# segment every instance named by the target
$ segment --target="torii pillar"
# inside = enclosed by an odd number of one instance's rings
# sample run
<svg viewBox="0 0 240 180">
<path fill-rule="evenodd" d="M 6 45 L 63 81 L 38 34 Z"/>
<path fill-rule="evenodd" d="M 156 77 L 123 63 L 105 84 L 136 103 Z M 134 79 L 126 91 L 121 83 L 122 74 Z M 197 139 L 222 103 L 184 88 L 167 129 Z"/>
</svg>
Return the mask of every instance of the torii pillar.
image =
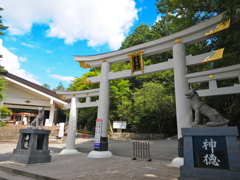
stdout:
<svg viewBox="0 0 240 180">
<path fill-rule="evenodd" d="M 185 94 L 187 94 L 189 90 L 189 86 L 187 80 L 185 76 L 187 72 L 186 57 L 186 48 L 184 43 L 180 42 L 180 40 L 176 40 L 174 45 L 173 46 L 173 51 L 174 71 L 174 81 L 175 87 L 176 107 L 177 120 L 178 136 L 178 142 L 179 140 L 178 149 L 178 157 L 174 159 L 173 158 L 172 165 L 178 167 L 182 165 L 183 165 L 183 142 L 182 137 L 181 128 L 187 127 L 191 127 L 192 121 L 192 109 L 190 104 L 190 100 L 186 98 Z"/>
<path fill-rule="evenodd" d="M 75 149 L 75 141 L 76 133 L 77 117 L 77 109 L 76 105 L 77 103 L 77 99 L 74 94 L 73 97 L 71 99 L 71 105 L 69 119 L 68 131 L 68 135 L 66 141 L 66 148 L 63 150 L 62 150 L 60 154 L 76 154 L 80 153 Z"/>
<path fill-rule="evenodd" d="M 112 153 L 108 150 L 108 126 L 109 106 L 110 87 L 110 83 L 108 79 L 108 75 L 110 71 L 110 63 L 105 60 L 107 59 L 104 59 L 102 64 L 101 67 L 101 78 L 100 83 L 99 102 L 97 118 L 98 125 L 101 124 L 99 129 L 97 129 L 97 122 L 96 124 L 96 128 L 94 146 L 94 150 L 89 153 L 87 157 L 94 158 L 105 158 L 112 157 Z"/>
</svg>

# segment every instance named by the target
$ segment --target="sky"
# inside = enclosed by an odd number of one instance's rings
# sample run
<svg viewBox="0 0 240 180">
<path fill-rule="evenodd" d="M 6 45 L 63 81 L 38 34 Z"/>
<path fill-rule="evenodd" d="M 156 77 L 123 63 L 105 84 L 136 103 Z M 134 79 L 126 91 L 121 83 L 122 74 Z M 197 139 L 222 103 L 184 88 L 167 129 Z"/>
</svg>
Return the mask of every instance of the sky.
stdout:
<svg viewBox="0 0 240 180">
<path fill-rule="evenodd" d="M 40 85 L 48 84 L 51 89 L 56 88 L 61 82 L 66 89 L 74 79 L 81 76 L 90 70 L 81 68 L 78 62 L 74 61 L 73 55 L 94 55 L 118 50 L 121 46 L 121 44 L 128 35 L 133 32 L 135 28 L 143 23 L 152 26 L 159 17 L 155 4 L 157 0 L 62 0 L 0 0 L 0 7 L 4 9 L 1 13 L 3 24 L 9 27 L 0 38 L 0 54 L 4 56 L 0 60 L 0 65 L 4 66 L 7 71 L 15 75 Z"/>
</svg>

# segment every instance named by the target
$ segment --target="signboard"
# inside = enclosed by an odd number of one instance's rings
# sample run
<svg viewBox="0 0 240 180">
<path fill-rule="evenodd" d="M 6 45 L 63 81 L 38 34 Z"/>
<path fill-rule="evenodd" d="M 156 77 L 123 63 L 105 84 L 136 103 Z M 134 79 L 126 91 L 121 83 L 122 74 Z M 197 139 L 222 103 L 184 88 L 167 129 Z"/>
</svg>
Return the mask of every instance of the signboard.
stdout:
<svg viewBox="0 0 240 180">
<path fill-rule="evenodd" d="M 45 126 L 52 126 L 52 124 L 49 119 L 46 119 L 45 122 Z"/>
<path fill-rule="evenodd" d="M 193 142 L 194 162 L 194 166 L 197 167 L 209 168 L 224 169 L 229 169 L 228 157 L 227 156 L 226 138 L 223 136 L 193 136 Z"/>
<path fill-rule="evenodd" d="M 130 64 L 131 74 L 132 74 L 136 71 L 140 71 L 144 72 L 144 66 L 143 62 L 142 53 L 145 51 L 138 51 L 140 52 L 136 52 L 128 55 L 129 58 L 130 56 Z"/>
<path fill-rule="evenodd" d="M 113 121 L 113 128 L 116 129 L 126 129 L 126 121 Z"/>
<path fill-rule="evenodd" d="M 101 133 L 102 119 L 97 119 L 96 122 L 95 134 L 94 145 L 94 149 L 100 149 L 100 143 L 101 137 Z"/>
</svg>

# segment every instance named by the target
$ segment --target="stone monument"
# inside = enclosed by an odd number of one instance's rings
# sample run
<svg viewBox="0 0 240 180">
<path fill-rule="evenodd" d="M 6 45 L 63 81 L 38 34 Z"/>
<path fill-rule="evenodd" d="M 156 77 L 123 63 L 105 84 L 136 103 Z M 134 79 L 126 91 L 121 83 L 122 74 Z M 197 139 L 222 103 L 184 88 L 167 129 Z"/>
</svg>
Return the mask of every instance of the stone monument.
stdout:
<svg viewBox="0 0 240 180">
<path fill-rule="evenodd" d="M 10 162 L 11 161 L 24 164 L 29 164 L 44 163 L 51 162 L 51 159 L 50 152 L 48 149 L 48 145 L 50 130 L 44 130 L 42 124 L 43 124 L 44 114 L 44 108 L 39 108 L 37 117 L 35 118 L 31 124 L 34 126 L 30 126 L 26 129 L 20 129 L 20 134 L 16 149 L 14 149 L 13 154 L 10 158 Z"/>
<path fill-rule="evenodd" d="M 235 180 L 239 179 L 240 175 L 240 155 L 237 138 L 238 134 L 238 130 L 237 127 L 227 127 L 229 120 L 225 119 L 219 112 L 200 101 L 200 99 L 195 89 L 192 89 L 186 96 L 190 99 L 191 105 L 195 113 L 195 120 L 192 125 L 192 128 L 182 128 L 183 142 L 183 153 L 184 161 L 183 166 L 180 167 L 180 175 L 179 180 L 187 180 L 191 179 L 198 180 L 202 179 L 207 180 Z M 210 121 L 204 125 L 201 124 L 202 120 L 200 115 L 204 115 L 209 118 Z"/>
<path fill-rule="evenodd" d="M 235 180 L 239 179 L 240 175 L 240 154 L 239 150 L 238 143 L 236 136 L 238 136 L 238 132 L 237 127 L 196 127 L 194 128 L 182 128 L 182 132 L 184 139 L 184 165 L 180 167 L 180 175 L 179 180 L 187 180 L 191 179 L 198 180 L 202 179 L 207 180 Z"/>
</svg>

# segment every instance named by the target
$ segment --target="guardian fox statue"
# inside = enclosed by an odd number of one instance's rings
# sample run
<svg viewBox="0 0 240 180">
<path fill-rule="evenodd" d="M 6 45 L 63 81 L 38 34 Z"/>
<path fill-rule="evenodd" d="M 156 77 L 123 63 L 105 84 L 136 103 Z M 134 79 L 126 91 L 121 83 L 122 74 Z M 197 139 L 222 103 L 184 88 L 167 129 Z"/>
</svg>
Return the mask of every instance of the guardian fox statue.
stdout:
<svg viewBox="0 0 240 180">
<path fill-rule="evenodd" d="M 39 129 L 43 129 L 43 125 L 44 115 L 44 107 L 39 107 L 38 110 L 38 114 L 36 118 L 31 122 L 31 126 L 32 126 Z"/>
<path fill-rule="evenodd" d="M 212 108 L 203 102 L 201 102 L 198 94 L 195 89 L 191 89 L 186 95 L 187 98 L 190 99 L 191 106 L 192 108 L 195 112 L 195 119 L 193 123 L 192 122 L 192 127 L 201 126 L 202 122 L 201 115 L 203 115 L 209 118 L 210 121 L 206 123 L 206 126 L 212 127 L 223 126 L 227 125 L 229 122 L 229 120 L 225 119 L 218 111 Z"/>
</svg>

